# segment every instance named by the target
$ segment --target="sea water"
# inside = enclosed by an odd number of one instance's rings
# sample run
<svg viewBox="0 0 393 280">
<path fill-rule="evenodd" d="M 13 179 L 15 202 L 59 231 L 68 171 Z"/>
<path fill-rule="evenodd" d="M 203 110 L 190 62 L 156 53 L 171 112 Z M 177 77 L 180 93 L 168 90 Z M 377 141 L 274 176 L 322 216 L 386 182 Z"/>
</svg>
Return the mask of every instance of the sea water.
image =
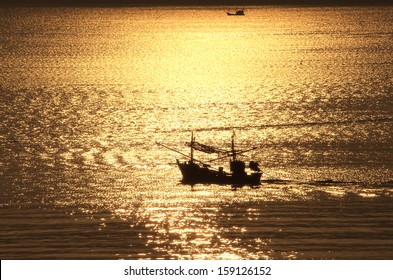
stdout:
<svg viewBox="0 0 393 280">
<path fill-rule="evenodd" d="M 364 7 L 327 8 L 309 7 L 247 7 L 245 17 L 227 17 L 224 7 L 150 8 L 1 8 L 0 144 L 0 259 L 393 259 L 393 7 Z M 238 149 L 258 148 L 243 155 L 241 159 L 258 161 L 264 173 L 260 188 L 203 185 L 191 186 L 180 184 L 181 175 L 174 162 L 188 158 L 156 145 L 158 141 L 188 155 L 189 149 L 184 145 L 189 139 L 192 131 L 198 142 L 230 150 L 232 134 Z M 196 157 L 206 161 L 215 156 L 197 153 Z M 216 162 L 227 169 L 228 159 Z"/>
</svg>

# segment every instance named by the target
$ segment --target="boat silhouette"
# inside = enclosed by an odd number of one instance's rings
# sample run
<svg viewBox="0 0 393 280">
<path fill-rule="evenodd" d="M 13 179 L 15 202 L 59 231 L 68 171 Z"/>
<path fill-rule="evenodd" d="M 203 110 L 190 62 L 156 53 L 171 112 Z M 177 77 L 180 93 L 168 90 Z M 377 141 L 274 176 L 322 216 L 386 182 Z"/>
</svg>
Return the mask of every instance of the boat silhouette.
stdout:
<svg viewBox="0 0 393 280">
<path fill-rule="evenodd" d="M 228 11 L 226 12 L 228 16 L 243 16 L 245 15 L 244 10 L 245 9 L 238 9 L 234 12 L 230 12 Z"/>
<path fill-rule="evenodd" d="M 260 184 L 260 179 L 262 175 L 259 165 L 256 161 L 251 161 L 247 164 L 243 161 L 238 159 L 237 156 L 257 148 L 255 147 L 243 150 L 235 150 L 234 133 L 232 136 L 231 150 L 227 151 L 203 144 L 196 141 L 193 132 L 191 135 L 191 141 L 185 144 L 190 147 L 190 156 L 170 147 L 160 143 L 156 143 L 165 148 L 169 149 L 187 157 L 187 161 L 176 160 L 177 165 L 182 175 L 182 179 L 181 182 L 185 184 L 196 184 L 200 183 L 204 184 L 239 185 L 246 185 L 255 186 Z M 200 161 L 194 157 L 195 150 L 210 154 L 216 153 L 221 156 L 207 162 Z M 230 171 L 228 172 L 221 166 L 217 168 L 213 168 L 208 162 L 219 160 L 220 159 L 229 158 Z"/>
</svg>

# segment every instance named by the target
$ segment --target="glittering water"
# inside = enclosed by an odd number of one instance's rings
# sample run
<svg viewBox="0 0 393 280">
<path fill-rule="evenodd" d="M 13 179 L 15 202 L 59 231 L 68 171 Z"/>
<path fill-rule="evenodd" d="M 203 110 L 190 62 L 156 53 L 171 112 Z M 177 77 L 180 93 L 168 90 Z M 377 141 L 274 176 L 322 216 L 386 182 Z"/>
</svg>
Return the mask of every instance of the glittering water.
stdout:
<svg viewBox="0 0 393 280">
<path fill-rule="evenodd" d="M 248 8 L 245 17 L 227 17 L 222 8 L 202 8 L 33 9 L 1 9 L 0 124 L 0 253 L 1 259 L 161 259 L 393 259 L 393 91 L 393 8 Z M 159 141 L 188 153 L 184 143 L 189 140 L 191 130 L 202 143 L 229 148 L 233 127 L 239 147 L 259 146 L 247 156 L 260 162 L 264 173 L 262 187 L 234 189 L 230 186 L 198 185 L 192 187 L 179 184 L 180 174 L 174 163 L 177 155 L 154 144 Z"/>
</svg>

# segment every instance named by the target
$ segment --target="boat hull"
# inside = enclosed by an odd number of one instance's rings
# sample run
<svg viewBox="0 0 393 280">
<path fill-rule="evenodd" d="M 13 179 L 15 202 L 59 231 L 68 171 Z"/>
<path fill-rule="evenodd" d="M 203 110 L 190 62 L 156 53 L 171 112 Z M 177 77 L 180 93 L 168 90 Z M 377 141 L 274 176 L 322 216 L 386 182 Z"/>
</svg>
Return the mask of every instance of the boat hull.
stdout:
<svg viewBox="0 0 393 280">
<path fill-rule="evenodd" d="M 201 166 L 195 163 L 191 162 L 187 162 L 181 163 L 177 160 L 178 167 L 183 177 L 182 179 L 182 183 L 189 184 L 211 184 L 234 185 L 251 185 L 255 186 L 260 184 L 260 179 L 262 175 L 262 172 L 245 173 L 227 173 L 222 170 L 214 170 L 205 166 Z"/>
</svg>

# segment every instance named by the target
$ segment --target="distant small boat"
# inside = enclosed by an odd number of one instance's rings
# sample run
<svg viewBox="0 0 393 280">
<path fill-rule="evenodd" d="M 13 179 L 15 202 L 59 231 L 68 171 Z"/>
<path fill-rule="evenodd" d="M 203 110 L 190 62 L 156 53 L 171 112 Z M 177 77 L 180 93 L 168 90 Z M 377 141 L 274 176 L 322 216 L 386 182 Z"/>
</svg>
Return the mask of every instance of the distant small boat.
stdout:
<svg viewBox="0 0 393 280">
<path fill-rule="evenodd" d="M 181 173 L 183 177 L 182 182 L 186 184 L 196 184 L 200 183 L 209 184 L 219 184 L 246 185 L 255 186 L 260 184 L 260 179 L 262 175 L 259 165 L 256 161 L 251 161 L 246 165 L 245 161 L 238 160 L 236 156 L 256 149 L 256 147 L 243 150 L 235 150 L 234 143 L 234 134 L 232 137 L 232 141 L 231 150 L 228 151 L 215 148 L 195 141 L 193 134 L 191 134 L 191 141 L 186 144 L 192 149 L 190 155 L 186 154 L 160 143 L 157 144 L 185 156 L 190 160 L 181 162 L 177 159 L 176 161 Z M 228 157 L 230 158 L 230 171 L 228 172 L 224 171 L 223 167 L 213 168 L 208 164 L 194 158 L 194 149 L 206 153 L 211 154 L 216 153 L 222 155 L 217 158 L 209 161 L 209 162 Z"/>
<path fill-rule="evenodd" d="M 230 12 L 228 11 L 226 12 L 228 16 L 245 16 L 244 9 L 238 9 L 234 12 Z"/>
</svg>

